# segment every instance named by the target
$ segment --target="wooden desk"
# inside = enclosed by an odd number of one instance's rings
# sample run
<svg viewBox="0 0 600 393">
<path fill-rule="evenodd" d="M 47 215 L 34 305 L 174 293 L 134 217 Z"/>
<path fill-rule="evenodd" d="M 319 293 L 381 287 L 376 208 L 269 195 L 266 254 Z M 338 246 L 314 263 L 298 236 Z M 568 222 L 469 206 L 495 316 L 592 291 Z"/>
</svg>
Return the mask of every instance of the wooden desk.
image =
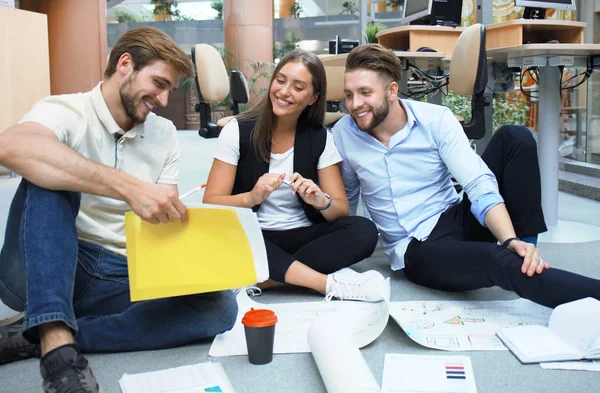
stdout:
<svg viewBox="0 0 600 393">
<path fill-rule="evenodd" d="M 552 40 L 558 40 L 560 43 L 583 44 L 584 40 L 584 29 L 587 23 L 574 21 L 548 20 L 534 20 L 520 19 L 510 21 L 492 24 L 486 26 L 486 48 L 489 49 L 530 44 L 542 44 Z"/>
<path fill-rule="evenodd" d="M 438 53 L 443 52 L 448 55 L 452 55 L 457 39 L 465 28 L 461 27 L 455 27 L 411 25 L 409 26 L 402 26 L 381 31 L 377 35 L 378 43 L 387 48 L 398 50 L 407 50 L 413 52 L 422 47 L 429 47 L 438 51 Z"/>
<path fill-rule="evenodd" d="M 560 111 L 560 86 L 558 82 L 561 77 L 558 66 L 561 60 L 560 57 L 564 56 L 566 61 L 577 58 L 584 59 L 594 55 L 600 55 L 600 44 L 527 44 L 491 49 L 487 51 L 488 56 L 492 57 L 494 62 L 506 62 L 510 60 L 517 63 L 525 59 L 535 57 L 536 63 L 539 69 L 539 78 L 538 145 L 538 151 L 540 168 L 542 195 L 542 206 L 546 223 L 550 227 L 555 227 L 558 223 L 558 164 Z M 551 57 L 559 63 L 551 66 L 548 61 Z"/>
<path fill-rule="evenodd" d="M 520 45 L 490 49 L 487 50 L 487 55 L 492 58 L 494 62 L 505 62 L 511 59 L 521 59 L 526 57 L 541 56 L 564 56 L 585 57 L 600 54 L 600 44 L 525 44 Z"/>
</svg>

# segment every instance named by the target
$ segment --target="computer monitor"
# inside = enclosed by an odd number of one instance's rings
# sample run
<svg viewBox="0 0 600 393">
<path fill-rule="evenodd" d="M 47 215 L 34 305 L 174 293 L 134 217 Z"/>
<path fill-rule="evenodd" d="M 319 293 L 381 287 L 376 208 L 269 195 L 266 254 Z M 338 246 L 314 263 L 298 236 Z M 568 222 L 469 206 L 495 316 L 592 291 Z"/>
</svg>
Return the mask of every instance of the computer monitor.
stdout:
<svg viewBox="0 0 600 393">
<path fill-rule="evenodd" d="M 548 9 L 572 10 L 576 10 L 576 0 L 515 0 L 515 5 L 523 7 L 531 7 Z"/>
<path fill-rule="evenodd" d="M 523 16 L 526 19 L 544 19 L 545 15 L 546 9 L 575 10 L 576 10 L 576 0 L 544 0 L 542 1 L 538 0 L 515 0 L 515 6 L 520 6 L 525 8 Z"/>
<path fill-rule="evenodd" d="M 408 23 L 430 16 L 433 2 L 433 0 L 405 0 L 403 10 L 403 14 L 402 18 L 404 23 Z"/>
<path fill-rule="evenodd" d="M 460 26 L 462 9 L 462 0 L 405 0 L 403 11 L 403 22 L 415 25 L 437 25 Z"/>
<path fill-rule="evenodd" d="M 341 54 L 348 53 L 357 46 L 361 43 L 357 40 L 343 40 L 337 35 L 335 40 L 329 40 L 329 54 Z"/>
</svg>

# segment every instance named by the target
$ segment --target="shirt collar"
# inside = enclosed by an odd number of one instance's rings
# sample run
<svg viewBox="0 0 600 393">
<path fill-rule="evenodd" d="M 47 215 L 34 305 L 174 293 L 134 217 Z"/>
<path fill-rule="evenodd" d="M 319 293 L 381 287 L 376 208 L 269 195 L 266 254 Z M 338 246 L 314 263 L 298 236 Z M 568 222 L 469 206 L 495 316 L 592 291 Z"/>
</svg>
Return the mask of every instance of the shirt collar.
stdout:
<svg viewBox="0 0 600 393">
<path fill-rule="evenodd" d="M 407 117 L 407 121 L 406 126 L 408 129 L 412 129 L 418 122 L 410 105 L 410 103 L 407 103 L 405 100 L 401 99 L 399 101 L 401 106 L 402 106 L 405 111 Z"/>
<path fill-rule="evenodd" d="M 399 130 L 391 137 L 389 142 L 388 149 L 392 148 L 396 145 L 400 143 L 407 138 L 412 131 L 417 125 L 417 121 L 415 116 L 412 110 L 411 105 L 403 100 L 399 100 L 399 102 L 406 114 L 406 123 L 403 128 Z"/>
<path fill-rule="evenodd" d="M 116 133 L 124 134 L 125 137 L 129 138 L 133 138 L 139 135 L 144 136 L 144 124 L 137 124 L 132 129 L 127 132 L 124 132 L 115 121 L 110 111 L 102 94 L 101 90 L 102 80 L 91 92 L 91 99 L 98 117 L 100 121 L 108 132 L 112 135 Z"/>
</svg>

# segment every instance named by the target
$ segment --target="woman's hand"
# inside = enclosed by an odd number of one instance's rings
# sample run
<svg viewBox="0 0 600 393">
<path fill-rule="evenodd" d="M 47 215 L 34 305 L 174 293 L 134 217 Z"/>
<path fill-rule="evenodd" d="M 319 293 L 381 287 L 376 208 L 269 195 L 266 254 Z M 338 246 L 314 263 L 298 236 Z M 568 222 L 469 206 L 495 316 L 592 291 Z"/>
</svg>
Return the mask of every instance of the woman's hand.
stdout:
<svg viewBox="0 0 600 393">
<path fill-rule="evenodd" d="M 323 208 L 329 203 L 329 199 L 325 195 L 325 194 L 313 180 L 302 177 L 299 173 L 295 172 L 289 179 L 293 192 L 298 194 L 306 203 L 315 207 L 316 208 Z"/>
<path fill-rule="evenodd" d="M 254 187 L 249 194 L 249 202 L 250 206 L 255 206 L 261 204 L 272 192 L 280 187 L 284 178 L 285 178 L 285 173 L 277 174 L 279 173 L 266 173 L 260 177 Z"/>
</svg>

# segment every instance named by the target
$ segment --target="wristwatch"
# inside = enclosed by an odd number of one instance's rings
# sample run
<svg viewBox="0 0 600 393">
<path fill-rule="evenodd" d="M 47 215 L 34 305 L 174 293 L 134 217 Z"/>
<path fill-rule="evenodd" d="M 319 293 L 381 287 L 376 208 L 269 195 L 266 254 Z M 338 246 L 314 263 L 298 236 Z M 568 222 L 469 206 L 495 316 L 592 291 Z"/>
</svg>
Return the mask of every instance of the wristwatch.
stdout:
<svg viewBox="0 0 600 393">
<path fill-rule="evenodd" d="M 512 241 L 517 240 L 515 241 L 520 241 L 521 239 L 517 237 L 511 237 L 503 242 L 502 245 L 503 247 L 507 248 Z"/>
<path fill-rule="evenodd" d="M 327 209 L 331 206 L 332 202 L 332 198 L 328 193 L 324 193 L 324 195 L 328 200 L 327 204 L 323 207 L 319 208 L 320 207 L 315 207 L 317 210 L 322 211 Z"/>
</svg>

